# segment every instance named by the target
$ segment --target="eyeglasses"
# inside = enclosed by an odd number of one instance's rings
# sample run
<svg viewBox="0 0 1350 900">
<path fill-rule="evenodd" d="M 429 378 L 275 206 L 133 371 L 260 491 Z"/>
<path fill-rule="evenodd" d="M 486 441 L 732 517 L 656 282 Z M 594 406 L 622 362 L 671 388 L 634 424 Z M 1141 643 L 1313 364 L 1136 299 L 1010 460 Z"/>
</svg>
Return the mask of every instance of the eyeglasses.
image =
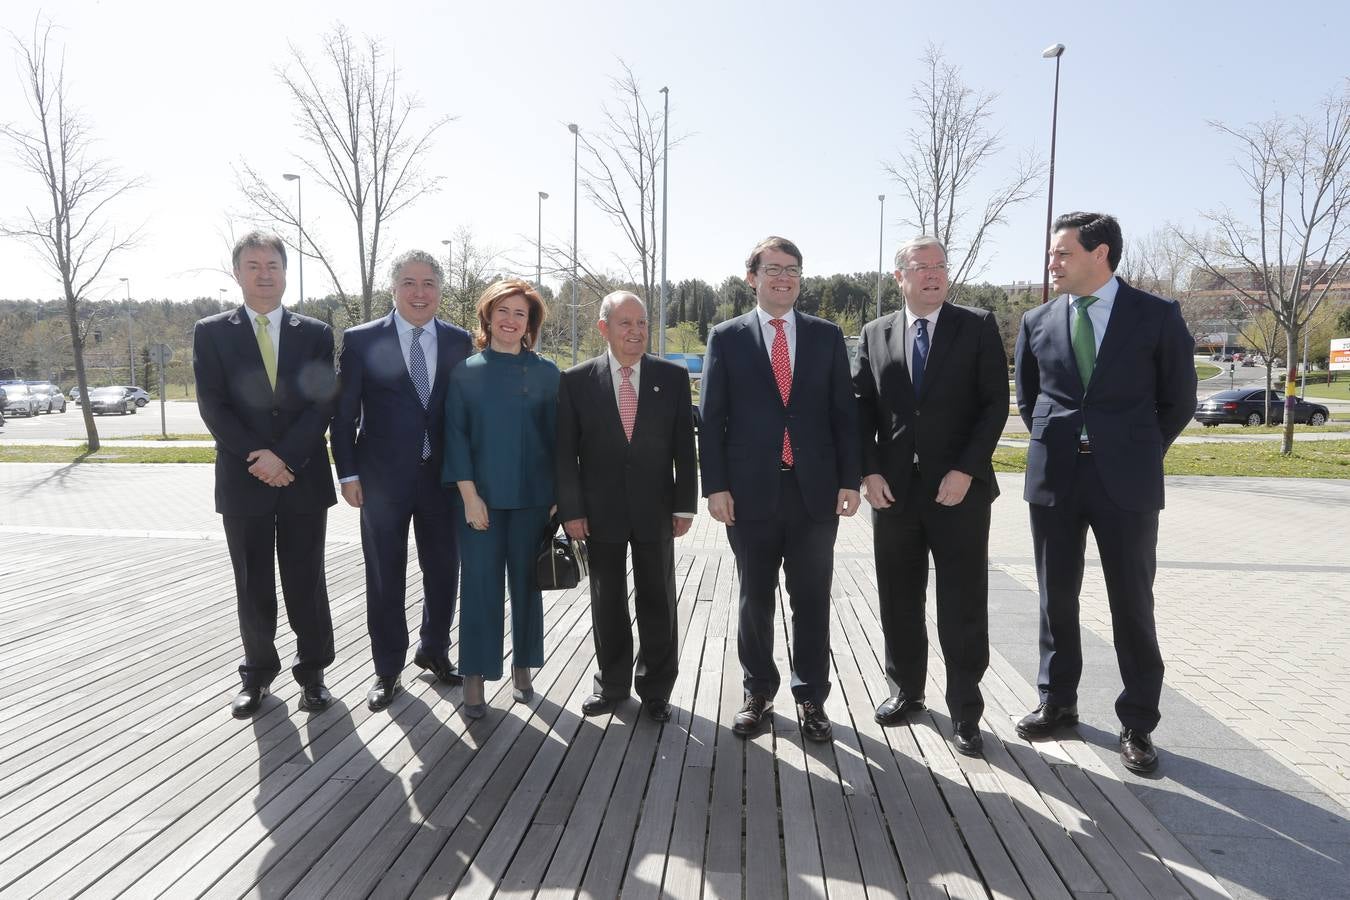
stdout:
<svg viewBox="0 0 1350 900">
<path fill-rule="evenodd" d="M 941 273 L 946 272 L 948 267 L 946 262 L 928 265 L 911 265 L 906 267 L 906 271 L 917 274 L 921 274 L 930 271 Z"/>
<path fill-rule="evenodd" d="M 802 267 L 798 265 L 794 265 L 782 266 L 774 264 L 765 264 L 758 267 L 758 273 L 771 277 L 775 277 L 781 275 L 786 275 L 794 278 L 802 276 Z"/>
</svg>

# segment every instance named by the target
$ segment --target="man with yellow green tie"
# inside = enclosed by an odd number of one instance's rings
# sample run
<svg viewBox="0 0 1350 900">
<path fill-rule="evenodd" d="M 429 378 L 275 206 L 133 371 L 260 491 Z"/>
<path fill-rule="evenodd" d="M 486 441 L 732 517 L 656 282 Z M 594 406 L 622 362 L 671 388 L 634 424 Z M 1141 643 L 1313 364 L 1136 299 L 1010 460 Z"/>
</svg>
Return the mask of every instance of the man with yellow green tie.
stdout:
<svg viewBox="0 0 1350 900">
<path fill-rule="evenodd" d="M 287 311 L 280 305 L 286 283 L 286 250 L 278 236 L 255 231 L 239 239 L 232 252 L 233 271 L 245 301 L 241 307 L 199 320 L 194 329 L 194 369 L 200 415 L 216 441 L 215 508 L 221 515 L 234 574 L 244 659 L 239 668 L 242 687 L 231 708 L 236 719 L 255 715 L 281 667 L 275 644 L 277 605 L 273 555 L 279 569 L 288 618 L 296 635 L 296 656 L 290 669 L 301 688 L 299 707 L 312 712 L 326 708 L 332 701 L 323 681 L 324 670 L 334 660 L 334 642 L 324 569 L 324 550 L 327 510 L 337 499 L 324 436 L 332 416 L 335 388 L 334 341 L 331 329 L 321 321 Z"/>
<path fill-rule="evenodd" d="M 1197 381 L 1193 360 L 1194 342 L 1177 303 L 1133 288 L 1114 275 L 1124 249 L 1121 227 L 1113 216 L 1076 211 L 1056 218 L 1047 270 L 1059 297 L 1025 314 L 1015 349 L 1017 405 L 1030 436 L 1023 496 L 1028 501 L 1040 597 L 1039 706 L 1016 724 L 1017 733 L 1024 738 L 1044 737 L 1078 722 L 1077 690 L 1083 664 L 1079 628 L 1079 603 L 1087 529 L 1096 537 L 1111 612 L 1113 637 L 1123 688 L 1115 704 L 1122 764 L 1133 772 L 1155 771 L 1159 762 L 1151 735 L 1158 722 L 1164 665 L 1156 637 L 1153 588 L 1159 515 L 1164 504 L 1163 457 L 1194 413 Z"/>
</svg>

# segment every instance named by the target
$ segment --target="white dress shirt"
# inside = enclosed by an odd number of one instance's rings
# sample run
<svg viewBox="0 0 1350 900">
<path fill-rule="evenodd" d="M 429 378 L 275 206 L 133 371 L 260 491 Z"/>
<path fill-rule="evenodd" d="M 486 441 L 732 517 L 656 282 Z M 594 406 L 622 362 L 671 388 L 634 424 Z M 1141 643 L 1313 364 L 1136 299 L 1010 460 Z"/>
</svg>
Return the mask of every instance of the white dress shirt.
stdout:
<svg viewBox="0 0 1350 900">
<path fill-rule="evenodd" d="M 250 327 L 256 338 L 257 328 L 257 319 L 259 315 L 266 315 L 268 319 L 266 329 L 272 344 L 273 349 L 279 362 L 282 313 L 282 305 L 278 304 L 275 308 L 265 313 L 258 313 L 244 303 L 244 309 L 250 320 Z"/>
<path fill-rule="evenodd" d="M 434 319 L 423 326 L 423 331 L 420 340 L 425 358 L 429 385 L 434 384 L 437 370 L 437 339 Z M 413 338 L 412 330 L 415 326 L 407 322 L 395 309 L 393 316 L 405 365 L 411 377 L 411 351 Z"/>
<path fill-rule="evenodd" d="M 756 313 L 758 317 L 765 348 L 772 366 L 772 346 L 778 330 L 769 323 L 775 318 L 761 307 L 756 306 Z M 785 323 L 784 332 L 788 347 L 790 368 L 795 371 L 796 329 L 795 310 L 790 310 L 780 319 Z"/>
<path fill-rule="evenodd" d="M 1094 296 L 1098 299 L 1087 308 L 1087 313 L 1093 327 L 1096 352 L 1099 353 L 1118 289 L 1119 283 L 1114 274 L 1106 284 L 1089 295 L 1067 295 L 1072 305 L 1081 296 Z M 1069 311 L 1071 335 L 1072 333 L 1072 322 L 1077 313 L 1072 306 Z"/>
<path fill-rule="evenodd" d="M 620 403 L 619 389 L 622 383 L 622 376 L 620 369 L 624 364 L 620 362 L 610 348 L 607 353 L 612 384 L 615 396 L 616 405 Z M 639 388 L 641 356 L 638 361 L 632 365 L 632 370 L 630 380 L 636 396 Z"/>
<path fill-rule="evenodd" d="M 905 337 L 904 347 L 906 368 L 910 372 L 912 377 L 914 356 L 913 351 L 918 329 L 917 320 L 922 318 L 927 320 L 927 329 L 929 340 L 929 352 L 931 356 L 933 337 L 941 307 L 925 316 L 920 316 L 906 305 L 904 309 Z"/>
</svg>

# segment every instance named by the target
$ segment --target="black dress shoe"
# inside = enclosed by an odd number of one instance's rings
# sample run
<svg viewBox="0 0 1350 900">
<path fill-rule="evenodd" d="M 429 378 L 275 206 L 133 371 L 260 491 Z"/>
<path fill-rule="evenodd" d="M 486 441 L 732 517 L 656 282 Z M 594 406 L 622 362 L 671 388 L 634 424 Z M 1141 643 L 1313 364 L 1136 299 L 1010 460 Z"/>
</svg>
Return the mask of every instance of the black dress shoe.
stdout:
<svg viewBox="0 0 1350 900">
<path fill-rule="evenodd" d="M 398 677 L 378 677 L 368 692 L 368 708 L 372 711 L 379 711 L 388 707 L 398 695 L 403 691 L 403 687 Z"/>
<path fill-rule="evenodd" d="M 758 731 L 762 724 L 770 718 L 769 714 L 773 708 L 772 701 L 767 697 L 758 694 L 747 697 L 743 706 L 734 718 L 732 729 L 734 733 L 740 736 L 749 736 Z"/>
<path fill-rule="evenodd" d="M 823 742 L 831 740 L 832 736 L 832 725 L 821 707 L 810 701 L 804 701 L 798 705 L 802 734 L 809 740 Z"/>
<path fill-rule="evenodd" d="M 1127 728 L 1120 733 L 1120 754 L 1122 762 L 1128 770 L 1141 774 L 1147 774 L 1156 771 L 1158 767 L 1158 755 L 1151 739 L 1150 734 Z"/>
<path fill-rule="evenodd" d="M 983 748 L 983 739 L 977 723 L 968 721 L 959 721 L 954 724 L 953 744 L 957 751 L 964 755 L 974 757 L 981 757 Z"/>
<path fill-rule="evenodd" d="M 301 698 L 299 702 L 300 709 L 313 712 L 324 710 L 332 704 L 332 695 L 321 681 L 303 686 Z"/>
<path fill-rule="evenodd" d="M 671 707 L 668 701 L 663 698 L 649 698 L 643 701 L 643 709 L 652 720 L 659 722 L 663 722 L 668 721 L 671 717 Z"/>
<path fill-rule="evenodd" d="M 1059 727 L 1076 725 L 1079 720 L 1076 705 L 1059 706 L 1046 702 L 1041 704 L 1031 713 L 1021 719 L 1016 726 L 1016 733 L 1025 740 L 1047 736 Z"/>
<path fill-rule="evenodd" d="M 270 693 L 269 687 L 264 686 L 244 687 L 235 698 L 231 707 L 231 715 L 237 719 L 244 719 L 252 717 L 261 707 L 262 699 Z"/>
<path fill-rule="evenodd" d="M 902 692 L 882 702 L 877 708 L 874 715 L 875 721 L 884 726 L 890 726 L 902 724 L 909 714 L 922 711 L 926 708 L 922 698 L 909 698 Z"/>
<path fill-rule="evenodd" d="M 589 717 L 602 715 L 610 712 L 625 698 L 610 698 L 594 692 L 583 701 L 581 709 L 584 715 Z"/>
<path fill-rule="evenodd" d="M 449 685 L 459 685 L 463 683 L 463 679 L 447 655 L 434 656 L 419 649 L 415 654 L 413 661 L 415 665 L 421 669 L 431 671 L 440 682 Z"/>
</svg>

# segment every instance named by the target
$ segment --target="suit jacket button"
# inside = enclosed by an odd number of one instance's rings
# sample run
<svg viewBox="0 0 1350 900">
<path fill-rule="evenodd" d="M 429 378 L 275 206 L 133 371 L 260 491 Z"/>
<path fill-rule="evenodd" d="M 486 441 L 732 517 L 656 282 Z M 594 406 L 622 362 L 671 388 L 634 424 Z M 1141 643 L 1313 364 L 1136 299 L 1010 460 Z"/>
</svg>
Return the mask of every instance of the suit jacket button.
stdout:
<svg viewBox="0 0 1350 900">
<path fill-rule="evenodd" d="M 279 411 L 276 407 L 271 410 L 271 415 L 275 417 L 279 415 Z"/>
</svg>

